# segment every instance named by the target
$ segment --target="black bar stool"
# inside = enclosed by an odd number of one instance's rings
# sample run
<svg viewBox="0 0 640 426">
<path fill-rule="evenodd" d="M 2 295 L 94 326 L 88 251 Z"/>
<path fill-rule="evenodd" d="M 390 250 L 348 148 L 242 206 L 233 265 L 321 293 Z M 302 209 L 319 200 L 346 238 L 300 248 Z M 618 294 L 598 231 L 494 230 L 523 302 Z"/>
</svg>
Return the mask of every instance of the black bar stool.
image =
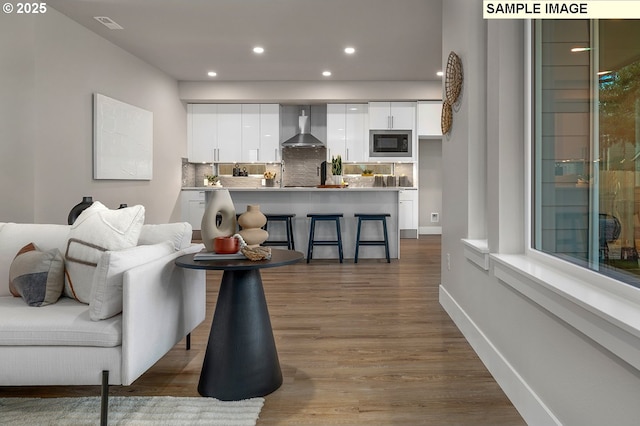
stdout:
<svg viewBox="0 0 640 426">
<path fill-rule="evenodd" d="M 357 213 L 353 215 L 358 218 L 355 255 L 354 263 L 358 262 L 359 245 L 380 246 L 384 246 L 387 262 L 390 263 L 390 259 L 389 250 L 386 217 L 390 217 L 389 213 L 369 214 Z M 381 221 L 383 226 L 383 240 L 360 240 L 361 230 L 361 225 L 363 221 Z"/>
<path fill-rule="evenodd" d="M 340 263 L 343 263 L 343 250 L 340 225 L 340 220 L 343 216 L 343 213 L 334 214 L 307 214 L 307 217 L 311 218 L 309 240 L 307 255 L 307 263 L 309 263 L 312 257 L 313 249 L 313 245 L 338 246 Z M 337 237 L 336 240 L 315 240 L 314 238 L 316 221 L 335 221 Z"/>
<path fill-rule="evenodd" d="M 294 241 L 292 220 L 297 214 L 278 214 L 264 213 L 267 219 L 267 223 L 265 224 L 264 229 L 268 231 L 269 224 L 276 221 L 283 221 L 286 229 L 286 240 L 268 240 L 263 242 L 262 245 L 267 246 L 287 246 L 287 248 L 291 250 L 295 250 L 295 246 Z"/>
</svg>

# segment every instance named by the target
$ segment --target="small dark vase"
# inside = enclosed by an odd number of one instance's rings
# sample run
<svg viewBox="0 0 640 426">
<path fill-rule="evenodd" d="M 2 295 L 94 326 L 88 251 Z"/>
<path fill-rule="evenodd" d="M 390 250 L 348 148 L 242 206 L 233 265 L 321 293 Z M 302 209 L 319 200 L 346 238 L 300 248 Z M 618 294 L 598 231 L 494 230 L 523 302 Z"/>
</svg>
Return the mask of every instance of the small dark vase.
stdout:
<svg viewBox="0 0 640 426">
<path fill-rule="evenodd" d="M 92 196 L 84 196 L 81 202 L 77 204 L 73 207 L 69 213 L 68 218 L 68 225 L 72 225 L 80 214 L 87 208 L 93 204 L 93 200 Z"/>
</svg>

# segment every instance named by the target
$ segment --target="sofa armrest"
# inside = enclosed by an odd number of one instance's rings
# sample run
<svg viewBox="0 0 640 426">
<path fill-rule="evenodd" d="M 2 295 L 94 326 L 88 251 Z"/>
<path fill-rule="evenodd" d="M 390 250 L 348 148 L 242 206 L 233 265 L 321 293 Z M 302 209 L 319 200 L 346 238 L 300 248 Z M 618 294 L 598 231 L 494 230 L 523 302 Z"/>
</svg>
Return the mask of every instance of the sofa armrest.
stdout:
<svg viewBox="0 0 640 426">
<path fill-rule="evenodd" d="M 185 254 L 196 252 L 202 249 L 203 245 L 193 245 L 176 253 L 128 270 L 123 274 L 123 302 L 122 325 L 123 329 L 122 352 L 123 359 L 122 368 L 122 385 L 129 385 L 169 351 L 177 343 L 205 319 L 206 293 L 205 271 L 185 269 L 176 266 L 174 262 L 176 258 Z"/>
</svg>

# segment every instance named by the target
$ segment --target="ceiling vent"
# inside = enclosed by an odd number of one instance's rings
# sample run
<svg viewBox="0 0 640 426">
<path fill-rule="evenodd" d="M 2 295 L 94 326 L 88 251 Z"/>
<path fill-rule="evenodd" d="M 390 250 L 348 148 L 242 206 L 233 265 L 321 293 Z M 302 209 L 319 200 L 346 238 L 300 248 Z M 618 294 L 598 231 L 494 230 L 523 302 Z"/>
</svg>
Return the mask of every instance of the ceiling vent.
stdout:
<svg viewBox="0 0 640 426">
<path fill-rule="evenodd" d="M 118 29 L 123 29 L 123 27 L 118 24 L 110 18 L 108 17 L 102 17 L 98 16 L 93 18 L 104 25 L 108 28 L 113 30 Z"/>
</svg>

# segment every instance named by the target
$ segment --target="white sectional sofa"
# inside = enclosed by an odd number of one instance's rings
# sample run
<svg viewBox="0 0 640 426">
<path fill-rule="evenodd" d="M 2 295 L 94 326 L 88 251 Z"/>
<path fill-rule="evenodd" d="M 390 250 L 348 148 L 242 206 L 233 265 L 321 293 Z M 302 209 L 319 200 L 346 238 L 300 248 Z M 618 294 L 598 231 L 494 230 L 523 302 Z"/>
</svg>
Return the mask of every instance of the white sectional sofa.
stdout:
<svg viewBox="0 0 640 426">
<path fill-rule="evenodd" d="M 95 318 L 93 298 L 89 305 L 63 295 L 54 303 L 37 307 L 28 305 L 22 297 L 16 297 L 9 292 L 9 274 L 16 255 L 26 244 L 34 243 L 41 252 L 57 248 L 64 257 L 74 226 L 47 224 L 0 223 L 0 386 L 53 385 L 103 385 L 103 410 L 105 410 L 108 385 L 129 385 L 133 382 L 205 319 L 205 271 L 178 268 L 173 264 L 176 258 L 186 253 L 199 251 L 203 245 L 191 245 L 191 227 L 187 222 L 159 225 L 141 225 L 136 248 L 103 251 L 96 269 L 101 269 L 109 285 L 122 286 L 113 300 L 102 301 L 105 305 L 121 303 L 121 312 L 103 319 Z"/>
</svg>

